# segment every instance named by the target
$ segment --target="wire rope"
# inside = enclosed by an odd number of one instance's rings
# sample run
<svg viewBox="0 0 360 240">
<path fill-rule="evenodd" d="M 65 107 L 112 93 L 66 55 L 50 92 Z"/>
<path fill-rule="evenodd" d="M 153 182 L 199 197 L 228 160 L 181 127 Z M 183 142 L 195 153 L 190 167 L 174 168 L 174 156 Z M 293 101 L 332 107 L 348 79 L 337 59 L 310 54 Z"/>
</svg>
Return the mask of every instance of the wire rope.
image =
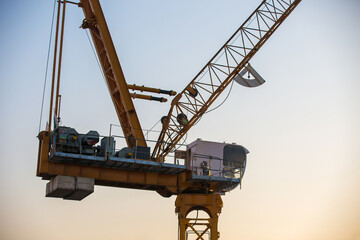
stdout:
<svg viewBox="0 0 360 240">
<path fill-rule="evenodd" d="M 158 124 L 161 120 L 158 120 L 149 130 L 143 129 L 142 130 L 147 132 L 145 135 L 146 139 L 148 136 L 149 132 L 161 132 L 159 131 L 153 131 L 153 130 Z"/>
<path fill-rule="evenodd" d="M 227 95 L 223 101 L 217 106 L 212 109 L 209 110 L 205 112 L 205 114 L 209 113 L 215 110 L 225 103 L 229 96 L 232 90 L 233 86 L 234 80 L 232 80 L 231 86 L 229 91 Z"/>
<path fill-rule="evenodd" d="M 49 64 L 50 52 L 52 36 L 53 28 L 54 24 L 55 8 L 57 0 L 54 0 L 53 10 L 51 26 L 50 34 L 49 38 L 48 51 L 47 55 L 46 68 L 45 72 L 43 90 L 42 99 L 40 115 L 39 122 L 39 128 L 38 132 L 40 132 L 41 126 L 42 117 L 43 113 L 43 109 L 44 103 L 46 86 L 48 69 Z"/>
<path fill-rule="evenodd" d="M 107 84 L 106 81 L 105 76 L 103 72 L 98 58 L 94 47 L 92 42 L 90 38 L 87 30 L 85 30 L 87 37 L 88 40 L 90 45 L 95 58 L 101 74 L 105 83 L 106 84 Z"/>
</svg>

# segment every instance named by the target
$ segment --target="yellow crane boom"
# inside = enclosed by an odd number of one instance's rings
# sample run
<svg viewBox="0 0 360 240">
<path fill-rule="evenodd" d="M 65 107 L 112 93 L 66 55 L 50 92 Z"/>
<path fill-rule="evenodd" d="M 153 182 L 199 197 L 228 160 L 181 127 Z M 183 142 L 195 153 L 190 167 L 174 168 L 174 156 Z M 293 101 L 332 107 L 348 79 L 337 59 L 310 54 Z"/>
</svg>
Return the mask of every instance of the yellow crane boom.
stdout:
<svg viewBox="0 0 360 240">
<path fill-rule="evenodd" d="M 80 6 L 82 7 L 85 17 L 81 28 L 88 28 L 91 34 L 95 47 L 108 87 L 115 108 L 128 146 L 130 147 L 139 146 L 146 146 L 146 143 L 139 120 L 132 101 L 122 69 L 116 53 L 114 45 L 101 8 L 100 4 L 98 0 L 80 0 Z"/>
<path fill-rule="evenodd" d="M 173 100 L 168 114 L 163 122 L 162 130 L 152 154 L 152 159 L 162 160 L 167 155 L 198 120 L 204 115 L 211 105 L 221 94 L 225 89 L 276 30 L 296 7 L 302 0 L 263 0 L 261 4 L 257 8 L 230 38 L 185 88 Z"/>
</svg>

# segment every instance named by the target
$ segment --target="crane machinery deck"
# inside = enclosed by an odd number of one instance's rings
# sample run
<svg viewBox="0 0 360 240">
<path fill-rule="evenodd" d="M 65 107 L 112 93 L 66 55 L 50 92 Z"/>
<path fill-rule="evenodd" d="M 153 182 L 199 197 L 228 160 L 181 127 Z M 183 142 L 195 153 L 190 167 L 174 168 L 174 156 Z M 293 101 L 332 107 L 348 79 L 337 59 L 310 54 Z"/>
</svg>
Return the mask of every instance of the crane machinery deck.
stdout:
<svg viewBox="0 0 360 240">
<path fill-rule="evenodd" d="M 246 168 L 248 150 L 241 145 L 212 142 L 198 139 L 187 145 L 185 150 L 180 150 L 175 147 L 186 134 L 200 119 L 231 82 L 235 81 L 246 87 L 256 87 L 265 82 L 260 75 L 248 63 L 266 41 L 302 0 L 264 0 L 205 66 L 179 94 L 173 91 L 128 84 L 123 74 L 99 0 L 81 0 L 77 3 L 64 0 L 58 2 L 54 57 L 48 126 L 46 130 L 39 133 L 39 149 L 37 167 L 37 176 L 49 181 L 46 188 L 46 196 L 74 200 L 81 200 L 93 192 L 96 185 L 155 191 L 164 197 L 177 196 L 175 204 L 179 222 L 179 240 L 185 240 L 190 230 L 199 239 L 204 239 L 207 233 L 208 239 L 215 240 L 219 238 L 218 225 L 218 218 L 222 208 L 221 196 L 230 191 L 240 184 Z M 90 32 L 98 57 L 127 145 L 116 151 L 115 135 L 100 136 L 98 132 L 92 130 L 85 134 L 78 133 L 74 128 L 59 125 L 60 105 L 60 80 L 64 27 L 65 12 L 67 3 L 75 4 L 82 8 L 85 17 L 81 26 Z M 134 91 L 144 91 L 175 96 L 171 102 L 169 112 L 161 119 L 162 127 L 152 152 L 142 130 L 132 99 L 136 98 L 166 102 L 167 99 L 129 92 Z M 195 210 L 203 210 L 208 214 L 208 218 L 200 219 L 191 218 L 189 213 Z M 165 161 L 170 153 L 174 154 L 174 163 Z M 253 79 L 244 78 L 245 73 L 251 75 Z M 53 118 L 56 126 L 51 130 Z"/>
</svg>

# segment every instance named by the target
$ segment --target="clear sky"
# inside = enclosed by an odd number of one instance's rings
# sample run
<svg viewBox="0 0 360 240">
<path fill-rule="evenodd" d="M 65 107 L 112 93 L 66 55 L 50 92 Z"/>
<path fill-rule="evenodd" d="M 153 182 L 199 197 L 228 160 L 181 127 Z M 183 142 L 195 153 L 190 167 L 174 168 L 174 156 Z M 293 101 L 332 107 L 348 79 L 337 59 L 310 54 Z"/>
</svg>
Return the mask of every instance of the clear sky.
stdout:
<svg viewBox="0 0 360 240">
<path fill-rule="evenodd" d="M 248 164 L 242 188 L 234 190 L 223 197 L 224 205 L 219 224 L 221 239 L 272 240 L 360 240 L 360 83 L 359 75 L 360 53 L 360 2 L 356 0 L 304 0 L 250 62 L 267 82 L 259 88 L 248 89 L 235 84 L 227 101 L 218 109 L 206 115 L 189 133 L 187 144 L 198 138 L 214 141 L 235 142 L 249 148 Z M 153 192 L 97 187 L 92 195 L 80 202 L 76 202 L 45 198 L 45 182 L 35 176 L 38 144 L 37 136 L 51 22 L 53 1 L 40 0 L 36 1 L 0 0 L 0 54 L 0 133 L 0 239 L 8 240 L 119 239 L 157 239 L 162 240 L 177 239 L 177 217 L 174 212 L 175 197 L 166 199 Z M 102 5 L 127 81 L 132 83 L 180 91 L 195 75 L 261 2 L 257 0 L 139 1 L 118 1 L 102 0 Z M 62 110 L 62 124 L 76 128 L 80 132 L 86 132 L 93 129 L 108 135 L 109 124 L 118 122 L 113 106 L 85 33 L 79 26 L 83 18 L 82 9 L 69 5 L 67 12 L 61 93 L 63 97 Z M 168 111 L 170 105 L 136 100 L 135 104 L 143 127 L 149 129 Z M 44 116 L 40 127 L 44 129 L 49 103 L 47 94 Z M 222 101 L 223 95 L 215 105 Z"/>
</svg>

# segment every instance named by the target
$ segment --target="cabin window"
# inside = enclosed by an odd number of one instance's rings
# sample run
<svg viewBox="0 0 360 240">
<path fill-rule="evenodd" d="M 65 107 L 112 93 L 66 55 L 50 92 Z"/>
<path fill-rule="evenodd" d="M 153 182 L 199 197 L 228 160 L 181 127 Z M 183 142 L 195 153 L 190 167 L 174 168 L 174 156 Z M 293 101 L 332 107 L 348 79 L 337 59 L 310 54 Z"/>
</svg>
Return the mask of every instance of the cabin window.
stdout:
<svg viewBox="0 0 360 240">
<path fill-rule="evenodd" d="M 246 151 L 243 147 L 235 145 L 226 145 L 225 147 L 224 145 L 223 158 L 223 165 L 227 167 L 230 167 L 238 169 L 244 167 L 246 159 Z"/>
</svg>

